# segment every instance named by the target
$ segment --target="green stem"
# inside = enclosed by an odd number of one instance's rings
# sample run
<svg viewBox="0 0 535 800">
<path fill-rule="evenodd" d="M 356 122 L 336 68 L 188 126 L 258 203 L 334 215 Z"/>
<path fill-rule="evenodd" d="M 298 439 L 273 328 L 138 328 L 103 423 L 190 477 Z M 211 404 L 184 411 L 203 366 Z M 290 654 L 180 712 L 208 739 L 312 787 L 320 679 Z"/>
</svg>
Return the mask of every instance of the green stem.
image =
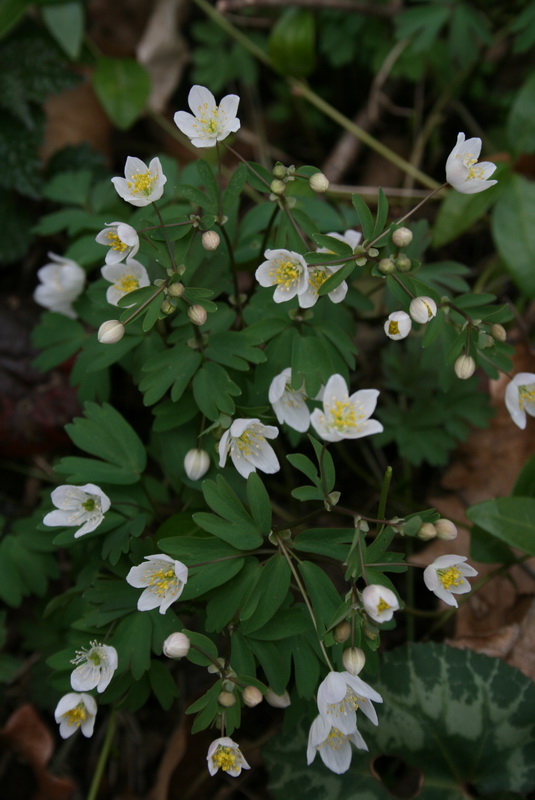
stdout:
<svg viewBox="0 0 535 800">
<path fill-rule="evenodd" d="M 385 472 L 381 492 L 378 508 L 378 518 L 381 519 L 385 516 L 386 507 L 389 491 L 392 475 L 392 467 L 388 466 Z M 377 531 L 379 534 L 384 526 L 384 523 L 381 523 L 381 529 Z"/>
<path fill-rule="evenodd" d="M 96 800 L 110 751 L 116 726 L 116 714 L 112 710 L 108 721 L 108 725 L 103 744 L 99 756 L 91 784 L 86 800 Z"/>
<path fill-rule="evenodd" d="M 166 227 L 160 211 L 158 207 L 156 202 L 154 202 L 153 207 L 158 217 L 160 224 L 160 226 L 163 232 L 172 268 L 175 273 L 177 272 L 176 264 L 174 257 L 173 248 L 167 234 Z"/>
</svg>

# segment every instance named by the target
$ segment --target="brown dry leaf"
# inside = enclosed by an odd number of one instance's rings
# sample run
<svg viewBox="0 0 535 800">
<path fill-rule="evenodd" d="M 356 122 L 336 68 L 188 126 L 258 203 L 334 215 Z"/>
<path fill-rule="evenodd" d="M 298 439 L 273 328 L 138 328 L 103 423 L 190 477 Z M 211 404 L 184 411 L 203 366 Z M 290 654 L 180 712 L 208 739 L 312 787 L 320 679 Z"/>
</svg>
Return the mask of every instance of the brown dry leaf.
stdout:
<svg viewBox="0 0 535 800">
<path fill-rule="evenodd" d="M 17 709 L 9 718 L 0 733 L 0 740 L 18 754 L 23 760 L 27 762 L 33 771 L 37 787 L 31 800 L 69 800 L 73 795 L 75 787 L 71 780 L 54 776 L 48 772 L 46 766 L 53 752 L 53 739 L 48 729 L 41 720 L 34 708 L 29 703 Z"/>
<path fill-rule="evenodd" d="M 155 782 L 148 795 L 148 800 L 167 800 L 168 796 L 169 788 L 174 771 L 183 758 L 187 748 L 187 735 L 186 718 L 183 716 L 180 723 L 169 739 L 159 765 Z"/>
<path fill-rule="evenodd" d="M 189 58 L 189 54 L 186 40 L 179 32 L 178 20 L 183 17 L 185 9 L 188 4 L 187 0 L 157 0 L 143 35 L 136 48 L 137 59 L 149 71 L 152 85 L 147 107 L 161 113 L 165 108 L 170 97 L 180 82 L 183 70 Z"/>
</svg>

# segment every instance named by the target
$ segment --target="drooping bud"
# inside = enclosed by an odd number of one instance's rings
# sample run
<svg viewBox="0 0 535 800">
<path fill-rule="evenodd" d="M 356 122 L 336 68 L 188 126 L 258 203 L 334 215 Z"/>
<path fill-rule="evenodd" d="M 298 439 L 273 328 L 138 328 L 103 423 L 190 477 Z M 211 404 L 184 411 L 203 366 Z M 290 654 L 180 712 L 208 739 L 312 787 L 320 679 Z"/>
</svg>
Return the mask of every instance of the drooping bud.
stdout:
<svg viewBox="0 0 535 800">
<path fill-rule="evenodd" d="M 404 273 L 411 271 L 412 267 L 412 260 L 405 255 L 401 255 L 396 258 L 395 263 L 396 268 L 399 272 Z"/>
<path fill-rule="evenodd" d="M 283 195 L 286 189 L 286 184 L 282 180 L 276 179 L 271 182 L 270 187 L 271 192 L 276 195 Z"/>
<path fill-rule="evenodd" d="M 245 687 L 242 694 L 244 704 L 249 707 L 253 708 L 262 702 L 263 696 L 260 690 L 256 687 L 250 685 Z"/>
<path fill-rule="evenodd" d="M 388 337 L 394 340 L 399 340 L 407 337 L 412 327 L 412 322 L 410 317 L 405 311 L 397 311 L 391 313 L 384 324 L 384 331 Z"/>
<path fill-rule="evenodd" d="M 218 233 L 213 230 L 205 231 L 202 235 L 201 240 L 203 248 L 208 251 L 215 251 L 218 247 L 220 243 L 220 237 Z"/>
<path fill-rule="evenodd" d="M 161 304 L 160 309 L 165 314 L 169 315 L 175 312 L 176 308 L 169 300 L 165 299 Z"/>
<path fill-rule="evenodd" d="M 311 176 L 309 180 L 309 184 L 312 190 L 318 193 L 326 192 L 329 187 L 329 180 L 323 173 L 319 172 Z"/>
<path fill-rule="evenodd" d="M 435 301 L 431 298 L 426 296 L 421 296 L 413 299 L 410 304 L 409 311 L 413 320 L 423 325 L 436 316 L 437 308 Z"/>
<path fill-rule="evenodd" d="M 396 247 L 402 248 L 407 246 L 411 243 L 413 238 L 413 234 L 411 230 L 405 227 L 401 227 L 394 231 L 392 235 L 392 240 Z"/>
<path fill-rule="evenodd" d="M 229 708 L 235 705 L 236 701 L 236 697 L 234 693 L 229 691 L 223 691 L 219 694 L 217 699 L 218 703 L 224 707 Z"/>
<path fill-rule="evenodd" d="M 192 323 L 199 326 L 203 325 L 206 321 L 207 317 L 207 313 L 203 306 L 198 304 L 194 304 L 189 308 L 187 313 L 189 318 Z"/>
<path fill-rule="evenodd" d="M 395 271 L 395 266 L 394 261 L 390 258 L 384 258 L 379 261 L 378 266 L 379 271 L 384 274 L 389 274 Z"/>
<path fill-rule="evenodd" d="M 424 541 L 427 541 L 437 537 L 437 532 L 435 526 L 431 523 L 423 523 L 417 534 L 417 537 Z"/>
<path fill-rule="evenodd" d="M 491 335 L 496 341 L 501 342 L 505 342 L 507 338 L 507 334 L 505 328 L 500 324 L 496 323 L 491 327 L 490 331 Z"/>
<path fill-rule="evenodd" d="M 174 297 L 178 297 L 182 296 L 185 290 L 184 285 L 180 282 L 175 281 L 175 282 L 170 283 L 167 290 L 169 295 Z"/>
<path fill-rule="evenodd" d="M 162 648 L 163 652 L 168 658 L 177 659 L 185 657 L 188 653 L 191 645 L 190 640 L 186 634 L 177 632 L 168 636 L 164 642 Z"/>
<path fill-rule="evenodd" d="M 474 374 L 476 367 L 475 359 L 468 355 L 461 355 L 455 360 L 454 369 L 455 373 L 459 379 L 465 380 L 470 378 Z"/>
<path fill-rule="evenodd" d="M 458 534 L 457 528 L 454 523 L 449 520 L 444 518 L 440 518 L 437 522 L 433 523 L 436 530 L 436 534 L 439 539 L 446 540 L 452 540 L 456 538 Z"/>
<path fill-rule="evenodd" d="M 351 674 L 355 676 L 359 674 L 365 665 L 366 660 L 364 652 L 360 648 L 354 647 L 344 649 L 343 657 L 342 657 L 344 668 Z"/>
<path fill-rule="evenodd" d="M 342 643 L 346 641 L 350 637 L 351 633 L 351 627 L 350 623 L 346 620 L 341 622 L 334 628 L 333 635 L 334 638 L 337 643 Z"/>
<path fill-rule="evenodd" d="M 288 692 L 286 691 L 281 695 L 276 694 L 269 688 L 268 691 L 264 696 L 267 703 L 273 707 L 278 708 L 285 708 L 289 706 L 291 702 Z"/>
<path fill-rule="evenodd" d="M 123 337 L 125 333 L 125 326 L 117 320 L 109 320 L 101 324 L 98 331 L 97 336 L 99 342 L 105 344 L 111 344 L 119 342 Z"/>
<path fill-rule="evenodd" d="M 184 459 L 184 469 L 188 478 L 191 480 L 196 481 L 203 477 L 210 467 L 210 459 L 209 455 L 206 451 L 199 448 L 194 448 L 189 450 Z"/>
</svg>

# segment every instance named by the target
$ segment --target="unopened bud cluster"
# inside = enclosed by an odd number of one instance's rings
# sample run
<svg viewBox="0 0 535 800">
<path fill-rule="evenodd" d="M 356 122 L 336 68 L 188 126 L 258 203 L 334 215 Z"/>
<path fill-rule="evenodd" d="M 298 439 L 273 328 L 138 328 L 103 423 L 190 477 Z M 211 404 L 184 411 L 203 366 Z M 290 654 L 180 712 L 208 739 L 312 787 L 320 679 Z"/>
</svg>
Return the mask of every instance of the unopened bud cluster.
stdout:
<svg viewBox="0 0 535 800">
<path fill-rule="evenodd" d="M 437 538 L 447 541 L 451 541 L 457 537 L 458 533 L 457 529 L 453 522 L 445 518 L 440 518 L 434 523 L 424 522 L 417 534 L 418 538 L 424 541 L 428 541 L 432 539 Z"/>
</svg>

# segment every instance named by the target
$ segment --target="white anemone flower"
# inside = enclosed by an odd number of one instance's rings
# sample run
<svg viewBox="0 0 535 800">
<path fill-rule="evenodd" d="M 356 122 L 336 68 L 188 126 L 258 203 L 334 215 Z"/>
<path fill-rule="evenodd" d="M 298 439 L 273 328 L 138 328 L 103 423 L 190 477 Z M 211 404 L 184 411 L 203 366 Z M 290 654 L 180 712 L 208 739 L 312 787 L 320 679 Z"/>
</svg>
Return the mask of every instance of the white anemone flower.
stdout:
<svg viewBox="0 0 535 800">
<path fill-rule="evenodd" d="M 115 177 L 111 179 L 117 192 L 122 199 L 137 207 L 144 207 L 161 198 L 167 178 L 163 173 L 160 161 L 157 157 L 152 159 L 148 166 L 137 157 L 128 156 L 125 165 L 125 178 Z"/>
<path fill-rule="evenodd" d="M 319 715 L 313 722 L 310 728 L 307 749 L 307 764 L 310 765 L 314 760 L 318 751 L 325 766 L 336 774 L 342 774 L 348 770 L 350 765 L 352 756 L 351 743 L 361 750 L 369 750 L 363 738 L 356 728 L 350 733 L 344 733 L 337 728 L 332 726 Z"/>
<path fill-rule="evenodd" d="M 47 255 L 51 259 L 51 263 L 46 264 L 37 271 L 37 276 L 40 282 L 34 291 L 33 296 L 35 302 L 51 311 L 76 319 L 77 315 L 72 305 L 82 292 L 86 281 L 86 271 L 74 261 L 51 252 Z"/>
<path fill-rule="evenodd" d="M 273 449 L 266 440 L 276 438 L 279 432 L 277 427 L 262 424 L 258 418 L 249 419 L 240 418 L 233 421 L 230 427 L 222 436 L 217 449 L 220 457 L 219 466 L 224 468 L 229 453 L 236 470 L 246 479 L 251 472 L 258 470 L 270 474 L 275 473 L 280 469 L 280 465 Z"/>
<path fill-rule="evenodd" d="M 308 265 L 308 284 L 306 290 L 301 294 L 299 294 L 298 301 L 301 308 L 310 308 L 319 300 L 319 290 L 323 284 L 334 274 L 341 269 L 342 265 L 325 266 L 315 265 Z M 340 284 L 331 291 L 327 293 L 327 297 L 335 304 L 343 301 L 348 291 L 348 284 L 343 280 Z"/>
<path fill-rule="evenodd" d="M 520 429 L 526 429 L 527 419 L 526 415 L 535 416 L 535 374 L 531 373 L 517 373 L 513 378 L 506 388 L 505 395 L 505 401 L 506 407 L 513 421 Z"/>
<path fill-rule="evenodd" d="M 464 563 L 467 559 L 457 555 L 445 555 L 439 557 L 424 570 L 423 577 L 426 587 L 438 597 L 449 605 L 457 607 L 458 603 L 453 594 L 464 594 L 470 592 L 471 586 L 466 577 L 478 575 L 477 571 L 471 566 Z"/>
<path fill-rule="evenodd" d="M 292 389 L 291 384 L 291 368 L 287 368 L 273 378 L 269 388 L 268 398 L 280 424 L 285 423 L 298 432 L 304 432 L 308 430 L 310 423 L 310 412 L 306 403 L 306 394 L 304 385 L 299 389 Z"/>
<path fill-rule="evenodd" d="M 309 280 L 309 274 L 307 265 L 302 255 L 296 252 L 282 249 L 266 250 L 264 254 L 266 260 L 256 269 L 255 276 L 260 285 L 264 287 L 276 286 L 273 297 L 274 302 L 279 303 L 287 301 L 307 291 Z"/>
<path fill-rule="evenodd" d="M 465 140 L 465 133 L 459 132 L 455 146 L 448 157 L 446 164 L 446 178 L 448 183 L 459 192 L 466 194 L 478 193 L 487 189 L 498 182 L 494 180 L 487 180 L 497 168 L 493 162 L 478 162 L 478 158 L 481 151 L 482 143 L 481 139 L 476 137 Z"/>
<path fill-rule="evenodd" d="M 324 721 L 344 734 L 348 735 L 356 731 L 356 713 L 359 709 L 374 725 L 378 724 L 377 714 L 371 701 L 382 703 L 382 696 L 361 679 L 347 671 L 341 672 L 331 671 L 318 687 L 317 700 L 319 714 Z"/>
<path fill-rule="evenodd" d="M 84 693 L 68 693 L 62 697 L 58 703 L 54 713 L 55 719 L 59 726 L 59 731 L 60 735 L 64 740 L 71 736 L 80 728 L 83 735 L 88 738 L 92 737 L 97 709 L 97 703 L 93 697 Z"/>
<path fill-rule="evenodd" d="M 150 280 L 146 268 L 138 261 L 132 258 L 128 258 L 125 263 L 108 264 L 101 268 L 101 273 L 104 278 L 112 284 L 106 291 L 106 299 L 108 303 L 117 306 L 120 299 L 127 294 L 140 288 L 150 286 Z"/>
<path fill-rule="evenodd" d="M 57 510 L 47 513 L 42 522 L 48 526 L 80 526 L 78 531 L 74 534 L 74 538 L 78 538 L 95 530 L 101 523 L 105 514 L 110 508 L 111 502 L 107 495 L 97 486 L 93 484 L 86 484 L 80 487 L 68 485 L 58 486 L 51 494 L 51 500 Z"/>
<path fill-rule="evenodd" d="M 229 134 L 238 131 L 240 127 L 240 121 L 237 117 L 237 112 L 240 99 L 237 95 L 231 94 L 223 97 L 219 106 L 216 105 L 214 95 L 205 87 L 195 84 L 190 90 L 188 97 L 188 104 L 193 114 L 183 111 L 175 112 L 174 121 L 180 131 L 188 137 L 194 146 L 201 148 L 216 146 L 216 142 L 224 140 Z"/>
<path fill-rule="evenodd" d="M 164 554 L 156 554 L 144 557 L 146 562 L 131 568 L 126 578 L 127 583 L 136 588 L 145 588 L 138 600 L 137 608 L 140 612 L 158 608 L 160 614 L 164 614 L 173 602 L 179 598 L 188 579 L 188 567 L 180 561 L 175 560 Z"/>
<path fill-rule="evenodd" d="M 395 311 L 390 314 L 384 325 L 384 331 L 389 338 L 395 340 L 400 340 L 407 337 L 410 332 L 412 325 L 411 317 L 405 311 Z"/>
<path fill-rule="evenodd" d="M 323 402 L 324 410 L 316 409 L 312 412 L 310 419 L 312 425 L 320 437 L 326 441 L 336 442 L 345 439 L 355 439 L 383 431 L 383 425 L 376 420 L 370 418 L 375 409 L 379 391 L 374 389 L 360 390 L 349 396 L 346 382 L 341 375 L 335 374 L 328 379 L 323 395 Z"/>
<path fill-rule="evenodd" d="M 366 587 L 362 593 L 362 601 L 366 612 L 370 618 L 379 623 L 385 622 L 391 620 L 395 611 L 399 610 L 399 602 L 394 592 L 383 586 L 374 584 Z"/>
<path fill-rule="evenodd" d="M 211 776 L 215 775 L 220 769 L 232 777 L 238 777 L 243 769 L 251 769 L 249 765 L 242 754 L 238 744 L 228 737 L 222 737 L 215 740 L 210 744 L 207 755 L 207 763 L 209 772 Z"/>
<path fill-rule="evenodd" d="M 138 233 L 133 227 L 126 223 L 115 221 L 108 224 L 96 237 L 96 242 L 109 247 L 105 259 L 106 264 L 116 264 L 126 259 L 133 258 L 138 252 L 140 245 Z"/>
<path fill-rule="evenodd" d="M 103 693 L 111 681 L 118 664 L 117 650 L 111 646 L 92 641 L 89 648 L 83 648 L 76 652 L 75 658 L 70 663 L 78 665 L 71 674 L 71 687 L 78 692 L 90 691 L 95 688 L 98 693 Z"/>
</svg>

